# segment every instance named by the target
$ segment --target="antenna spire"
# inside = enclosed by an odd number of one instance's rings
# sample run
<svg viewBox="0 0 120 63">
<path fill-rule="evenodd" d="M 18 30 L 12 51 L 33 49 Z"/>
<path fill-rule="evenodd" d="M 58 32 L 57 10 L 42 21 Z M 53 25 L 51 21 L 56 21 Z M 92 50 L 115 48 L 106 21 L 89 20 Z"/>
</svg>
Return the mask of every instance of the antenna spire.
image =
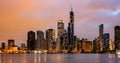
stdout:
<svg viewBox="0 0 120 63">
<path fill-rule="evenodd" d="M 71 5 L 70 3 L 71 12 L 73 9 Z"/>
</svg>

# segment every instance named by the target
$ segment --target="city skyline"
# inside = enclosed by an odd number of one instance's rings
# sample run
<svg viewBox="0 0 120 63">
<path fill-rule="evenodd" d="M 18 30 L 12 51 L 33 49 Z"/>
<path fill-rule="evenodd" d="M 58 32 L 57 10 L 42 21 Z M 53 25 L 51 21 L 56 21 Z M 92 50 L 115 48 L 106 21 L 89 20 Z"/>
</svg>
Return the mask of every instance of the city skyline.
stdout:
<svg viewBox="0 0 120 63">
<path fill-rule="evenodd" d="M 25 3 L 24 1 L 21 1 L 20 6 L 25 6 L 25 8 L 23 8 L 23 7 L 18 10 L 17 7 L 19 7 L 18 5 L 14 6 L 19 1 L 12 2 L 8 2 L 4 1 L 1 3 L 5 3 L 3 4 L 0 4 L 1 5 L 5 6 L 3 9 L 1 6 L 2 10 L 0 13 L 2 18 L 0 18 L 1 27 L 0 28 L 1 31 L 0 36 L 0 43 L 3 42 L 7 43 L 7 40 L 10 39 L 14 39 L 16 44 L 21 43 L 26 43 L 27 41 L 27 32 L 31 30 L 35 32 L 38 30 L 41 30 L 45 32 L 48 28 L 54 28 L 57 36 L 57 23 L 59 20 L 63 20 L 65 23 L 65 29 L 68 25 L 67 24 L 69 21 L 69 11 L 71 10 L 68 1 L 57 1 L 52 0 L 51 2 L 46 2 L 50 5 L 42 5 L 44 9 L 42 10 L 45 12 L 43 12 L 39 9 L 40 3 L 37 3 L 37 0 L 36 0 L 32 6 L 32 2 Z M 98 2 L 93 2 L 95 0 L 91 0 L 91 2 L 86 1 L 82 1 L 84 2 L 84 5 L 81 4 L 80 9 L 79 8 L 80 2 L 79 1 L 74 1 L 72 4 L 73 10 L 75 14 L 75 21 L 74 19 L 75 25 L 75 30 L 74 34 L 80 38 L 88 38 L 89 40 L 93 40 L 94 38 L 99 36 L 99 28 L 98 28 L 100 24 L 104 24 L 105 32 L 110 33 L 110 39 L 111 37 L 114 42 L 114 28 L 116 25 L 120 25 L 119 16 L 120 18 L 120 12 L 119 8 L 116 7 L 120 5 L 116 5 L 115 6 L 115 2 L 116 4 L 118 3 L 119 4 L 117 0 L 114 1 L 114 2 L 110 1 L 111 2 L 111 3 L 106 2 L 106 7 L 105 7 L 101 5 L 105 3 L 99 3 L 99 5 L 95 4 Z M 64 7 L 59 6 L 64 2 Z M 11 6 L 9 7 L 8 7 L 5 5 L 4 4 L 7 3 L 9 4 L 6 4 Z M 37 8 L 33 8 L 33 5 L 37 6 Z M 59 4 L 54 4 L 57 2 Z M 112 7 L 108 7 L 111 5 L 112 5 Z M 45 3 L 46 1 L 47 0 L 43 1 Z M 92 5 L 91 3 L 92 3 L 94 4 Z M 91 5 L 90 7 L 88 6 Z M 88 7 L 90 8 L 85 8 Z M 13 9 L 9 9 L 10 8 L 11 8 Z M 53 8 L 52 10 L 50 9 Z M 9 10 L 7 11 L 8 8 Z M 70 2 L 72 2 L 71 0 Z M 102 0 L 101 2 L 103 2 Z M 12 4 L 13 3 L 15 4 Z M 53 4 L 55 5 L 52 5 Z M 50 7 L 52 8 L 49 8 Z M 85 10 L 87 11 L 84 11 Z M 16 12 L 13 12 L 14 11 Z M 57 12 L 54 12 L 55 11 Z M 92 34 L 93 33 L 95 34 Z"/>
</svg>

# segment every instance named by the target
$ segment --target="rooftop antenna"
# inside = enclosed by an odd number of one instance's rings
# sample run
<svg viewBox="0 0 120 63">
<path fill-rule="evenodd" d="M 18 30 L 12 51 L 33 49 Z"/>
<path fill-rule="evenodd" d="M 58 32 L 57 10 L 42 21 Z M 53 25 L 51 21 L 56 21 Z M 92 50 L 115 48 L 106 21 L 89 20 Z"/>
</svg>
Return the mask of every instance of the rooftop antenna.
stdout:
<svg viewBox="0 0 120 63">
<path fill-rule="evenodd" d="M 71 12 L 73 9 L 71 5 L 70 3 Z"/>
</svg>

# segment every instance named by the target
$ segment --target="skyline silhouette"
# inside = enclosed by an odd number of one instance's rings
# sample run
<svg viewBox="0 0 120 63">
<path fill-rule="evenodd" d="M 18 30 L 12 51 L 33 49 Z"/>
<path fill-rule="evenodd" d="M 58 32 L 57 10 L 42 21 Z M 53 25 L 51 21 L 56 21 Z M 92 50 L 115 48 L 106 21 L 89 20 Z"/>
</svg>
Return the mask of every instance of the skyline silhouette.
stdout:
<svg viewBox="0 0 120 63">
<path fill-rule="evenodd" d="M 79 0 L 73 1 L 66 1 L 62 0 L 54 1 L 55 0 L 49 1 L 43 0 L 41 4 L 40 2 L 36 0 L 32 2 L 28 2 L 27 0 L 25 1 L 18 1 L 10 2 L 4 1 L 0 2 L 1 3 L 0 6 L 4 6 L 2 7 L 0 7 L 2 9 L 0 12 L 0 26 L 1 24 L 0 31 L 1 29 L 0 36 L 0 43 L 3 42 L 7 43 L 7 40 L 10 39 L 14 39 L 16 44 L 22 43 L 26 43 L 27 36 L 26 36 L 28 31 L 32 30 L 36 32 L 38 30 L 46 31 L 47 28 L 50 28 L 57 29 L 57 24 L 58 20 L 63 20 L 65 24 L 65 29 L 68 25 L 67 24 L 69 21 L 69 13 L 70 9 L 69 2 L 73 2 L 72 3 L 73 10 L 75 14 L 74 18 L 75 16 L 75 35 L 79 37 L 80 39 L 83 38 L 88 38 L 88 40 L 92 40 L 96 37 L 98 37 L 99 33 L 99 25 L 103 23 L 104 24 L 104 28 L 105 32 L 110 33 L 110 37 L 114 42 L 114 27 L 118 25 L 120 25 L 119 16 L 120 18 L 120 13 L 118 0 L 110 1 L 109 2 L 107 1 L 102 0 L 97 2 L 98 1 L 93 0 L 89 1 L 88 0 L 81 2 Z M 56 34 L 57 36 L 57 31 Z M 99 6 L 98 4 L 99 2 Z M 45 4 L 42 4 L 43 3 Z M 56 4 L 57 3 L 59 4 Z M 104 22 L 101 22 L 102 21 Z"/>
</svg>

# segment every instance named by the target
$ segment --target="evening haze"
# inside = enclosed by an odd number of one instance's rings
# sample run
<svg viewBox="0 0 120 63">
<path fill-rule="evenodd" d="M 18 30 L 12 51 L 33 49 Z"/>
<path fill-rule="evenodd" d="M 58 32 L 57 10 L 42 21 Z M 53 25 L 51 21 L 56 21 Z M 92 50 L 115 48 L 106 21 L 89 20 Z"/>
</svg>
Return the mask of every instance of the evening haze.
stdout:
<svg viewBox="0 0 120 63">
<path fill-rule="evenodd" d="M 0 43 L 3 42 L 7 43 L 8 39 L 13 39 L 15 40 L 15 44 L 26 43 L 27 39 L 27 32 L 31 30 L 37 32 L 35 31 L 40 30 L 44 31 L 49 28 L 52 28 L 57 29 L 57 25 L 58 20 L 63 20 L 65 24 L 65 29 L 68 25 L 67 24 L 69 21 L 69 13 L 71 9 L 70 8 L 70 4 L 72 5 L 74 13 L 75 13 L 75 35 L 79 37 L 80 39 L 83 38 L 87 38 L 90 40 L 92 40 L 99 35 L 99 25 L 103 23 L 104 25 L 104 32 L 106 33 L 110 33 L 110 37 L 114 42 L 114 28 L 116 25 L 120 25 L 120 0 L 0 0 Z M 56 29 L 56 32 L 57 34 L 57 30 Z"/>
</svg>

